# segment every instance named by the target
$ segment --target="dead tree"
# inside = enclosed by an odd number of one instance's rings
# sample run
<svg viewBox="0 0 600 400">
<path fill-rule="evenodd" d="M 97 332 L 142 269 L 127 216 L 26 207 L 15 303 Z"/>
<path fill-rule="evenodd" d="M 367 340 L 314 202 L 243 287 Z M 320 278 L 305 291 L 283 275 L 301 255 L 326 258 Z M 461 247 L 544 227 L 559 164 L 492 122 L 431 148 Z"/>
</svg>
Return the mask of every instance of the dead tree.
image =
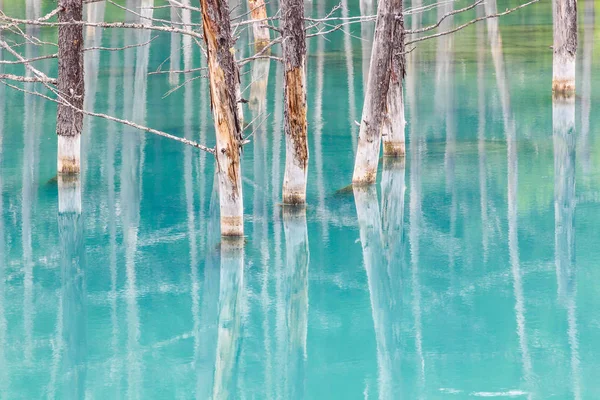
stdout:
<svg viewBox="0 0 600 400">
<path fill-rule="evenodd" d="M 250 11 L 251 18 L 254 20 L 253 25 L 254 46 L 256 51 L 259 52 L 263 50 L 270 42 L 270 37 L 269 28 L 266 26 L 267 22 L 267 13 L 264 0 L 248 0 L 248 4 Z"/>
<path fill-rule="evenodd" d="M 83 113 L 77 110 L 83 109 L 84 99 L 84 88 L 83 25 L 77 24 L 59 25 L 58 32 L 58 91 L 63 100 L 72 106 L 62 102 L 58 104 L 56 128 L 58 139 L 57 167 L 60 174 L 72 174 L 80 172 L 80 140 L 83 127 Z M 59 0 L 59 22 L 82 21 L 83 5 L 82 0 Z"/>
<path fill-rule="evenodd" d="M 403 91 L 403 81 L 405 74 L 405 59 L 406 61 L 404 46 L 404 20 L 401 12 L 396 19 L 397 28 L 397 33 L 394 37 L 392 62 L 392 66 L 387 97 L 387 114 L 383 121 L 382 131 L 383 141 L 384 156 L 389 156 L 396 157 L 405 155 L 405 122 Z"/>
<path fill-rule="evenodd" d="M 385 115 L 387 95 L 389 86 L 393 47 L 396 35 L 400 33 L 399 24 L 396 23 L 396 17 L 401 15 L 402 7 L 402 0 L 381 0 L 378 7 L 378 11 L 374 43 L 371 58 L 368 82 L 364 100 L 363 113 L 360 126 L 359 139 L 353 177 L 353 184 L 375 184 L 380 148 L 382 123 Z"/>
<path fill-rule="evenodd" d="M 552 90 L 555 95 L 566 96 L 572 96 L 575 92 L 575 67 L 577 44 L 577 11 L 576 0 L 553 0 L 553 22 L 554 26 L 553 61 L 553 73 Z"/>
<path fill-rule="evenodd" d="M 242 236 L 244 232 L 243 225 L 243 204 L 240 157 L 242 136 L 240 123 L 237 112 L 236 88 L 239 84 L 239 71 L 232 52 L 233 42 L 231 31 L 229 7 L 226 0 L 200 0 L 202 11 L 203 29 L 207 55 L 210 86 L 211 106 L 214 121 L 217 142 L 215 152 L 218 172 L 220 204 L 221 232 L 222 236 Z"/>
<path fill-rule="evenodd" d="M 286 141 L 286 161 L 283 188 L 283 204 L 304 204 L 306 200 L 306 184 L 308 160 L 307 123 L 307 111 L 305 79 L 306 36 L 304 26 L 304 5 L 303 0 L 282 0 L 281 4 L 282 18 L 282 43 L 284 68 L 284 114 Z"/>
</svg>

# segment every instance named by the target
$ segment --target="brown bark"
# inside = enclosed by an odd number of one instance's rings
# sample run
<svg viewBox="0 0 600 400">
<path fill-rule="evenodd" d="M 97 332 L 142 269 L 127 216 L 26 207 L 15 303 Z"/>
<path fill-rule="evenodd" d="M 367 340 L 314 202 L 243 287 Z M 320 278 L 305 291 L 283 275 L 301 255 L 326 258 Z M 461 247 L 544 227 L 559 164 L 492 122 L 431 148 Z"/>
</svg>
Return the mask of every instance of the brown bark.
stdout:
<svg viewBox="0 0 600 400">
<path fill-rule="evenodd" d="M 303 0 L 283 0 L 281 4 L 282 15 L 283 55 L 285 67 L 284 78 L 284 115 L 286 139 L 286 165 L 283 189 L 283 202 L 287 204 L 304 204 L 306 199 L 306 179 L 308 160 L 307 125 L 307 112 L 305 78 L 306 39 L 304 27 L 304 5 Z"/>
<path fill-rule="evenodd" d="M 396 21 L 396 16 L 400 16 L 402 9 L 402 0 L 381 0 L 378 7 L 378 12 L 374 43 L 371 58 L 368 83 L 365 97 L 353 178 L 353 184 L 370 184 L 375 183 L 380 149 L 382 122 L 386 112 L 386 103 L 390 79 L 390 74 L 395 36 L 399 34 L 399 25 Z"/>
<path fill-rule="evenodd" d="M 221 233 L 225 236 L 243 236 L 243 208 L 240 159 L 241 145 L 241 127 L 237 112 L 236 90 L 239 84 L 239 71 L 234 58 L 233 41 L 231 32 L 229 9 L 227 0 L 200 0 L 202 11 L 204 38 L 206 44 L 210 85 L 211 105 L 217 138 L 216 155 L 218 172 L 221 216 Z"/>
<path fill-rule="evenodd" d="M 83 109 L 84 96 L 83 37 L 83 25 L 60 25 L 58 31 L 58 89 L 62 97 L 78 109 Z M 58 135 L 70 137 L 80 136 L 83 128 L 83 114 L 68 106 L 59 104 L 57 111 L 57 119 L 56 130 Z M 62 8 L 59 14 L 59 22 L 81 21 L 83 10 L 82 0 L 60 0 L 58 6 Z M 80 168 L 79 163 L 79 153 L 77 149 L 75 155 L 62 155 L 59 147 L 59 173 L 78 173 Z"/>
<path fill-rule="evenodd" d="M 257 52 L 261 51 L 270 41 L 270 37 L 269 28 L 266 27 L 267 21 L 267 13 L 264 0 L 248 0 L 248 5 L 250 9 L 251 18 L 254 20 L 253 27 L 254 45 Z"/>
</svg>

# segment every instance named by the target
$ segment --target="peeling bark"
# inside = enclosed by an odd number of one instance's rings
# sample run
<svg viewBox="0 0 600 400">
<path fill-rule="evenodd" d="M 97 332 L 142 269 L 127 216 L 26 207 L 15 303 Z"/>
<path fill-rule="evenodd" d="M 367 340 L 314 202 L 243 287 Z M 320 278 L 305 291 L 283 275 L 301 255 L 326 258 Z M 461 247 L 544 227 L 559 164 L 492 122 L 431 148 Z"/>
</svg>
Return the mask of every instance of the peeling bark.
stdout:
<svg viewBox="0 0 600 400">
<path fill-rule="evenodd" d="M 270 42 L 270 35 L 269 28 L 266 27 L 267 21 L 267 13 L 264 0 L 248 0 L 248 5 L 250 9 L 250 15 L 253 21 L 254 19 L 253 28 L 253 33 L 255 50 L 258 52 L 263 50 L 266 45 Z"/>
<path fill-rule="evenodd" d="M 83 109 L 84 97 L 83 25 L 60 25 L 58 31 L 58 90 L 67 102 L 79 109 Z M 56 129 L 58 137 L 58 146 L 57 165 L 58 173 L 71 174 L 80 172 L 80 138 L 83 126 L 83 114 L 66 105 L 59 104 L 57 111 L 57 120 Z M 82 0 L 60 0 L 59 5 L 62 9 L 59 13 L 59 22 L 82 21 L 83 7 Z"/>
<path fill-rule="evenodd" d="M 400 18 L 396 21 L 398 32 L 394 37 L 391 74 L 387 98 L 387 114 L 383 121 L 382 131 L 384 156 L 388 156 L 397 157 L 405 155 L 405 127 L 406 123 L 404 109 L 403 84 L 405 73 L 406 62 L 404 40 L 404 20 L 401 13 Z"/>
<path fill-rule="evenodd" d="M 281 5 L 282 15 L 283 57 L 285 66 L 284 77 L 284 116 L 286 139 L 286 163 L 283 187 L 283 204 L 304 204 L 306 200 L 306 186 L 308 161 L 307 124 L 307 112 L 305 78 L 306 40 L 304 26 L 304 7 L 303 0 L 283 0 Z"/>
<path fill-rule="evenodd" d="M 243 236 L 243 205 L 240 158 L 241 148 L 241 127 L 238 114 L 237 99 L 237 91 L 239 87 L 239 71 L 234 58 L 233 39 L 231 33 L 228 3 L 224 0 L 200 0 L 202 11 L 204 38 L 207 49 L 211 100 L 211 105 L 217 138 L 216 157 L 218 173 L 221 217 L 221 235 L 226 236 Z"/>
<path fill-rule="evenodd" d="M 554 94 L 560 96 L 573 96 L 575 92 L 575 67 L 577 44 L 577 4 L 576 0 L 553 0 L 554 43 L 553 44 L 553 76 L 552 89 Z"/>
<path fill-rule="evenodd" d="M 375 183 L 380 150 L 381 134 L 381 128 L 386 110 L 386 104 L 390 78 L 390 74 L 395 36 L 399 34 L 399 25 L 396 21 L 396 16 L 400 16 L 402 9 L 401 0 L 381 0 L 378 7 L 378 15 L 369 73 L 369 79 L 365 96 L 356 157 L 353 178 L 353 184 L 371 184 Z"/>
</svg>

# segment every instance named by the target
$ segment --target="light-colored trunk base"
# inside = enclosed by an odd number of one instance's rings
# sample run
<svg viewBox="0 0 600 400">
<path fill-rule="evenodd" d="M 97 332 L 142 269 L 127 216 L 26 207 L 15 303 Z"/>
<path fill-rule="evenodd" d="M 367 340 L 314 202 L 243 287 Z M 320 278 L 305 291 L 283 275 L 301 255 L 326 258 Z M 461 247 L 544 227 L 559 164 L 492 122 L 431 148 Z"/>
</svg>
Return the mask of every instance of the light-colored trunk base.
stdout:
<svg viewBox="0 0 600 400">
<path fill-rule="evenodd" d="M 79 175 L 73 174 L 59 174 L 57 178 L 58 180 L 58 199 L 59 213 L 81 213 L 82 208 L 81 201 L 81 187 Z"/>
<path fill-rule="evenodd" d="M 243 223 L 243 217 L 222 216 L 220 220 L 221 220 L 221 232 L 222 236 L 227 236 L 225 237 L 234 236 L 243 236 L 244 232 Z"/>
<path fill-rule="evenodd" d="M 80 135 L 72 136 L 64 136 L 58 135 L 57 169 L 59 174 L 79 174 L 80 170 Z"/>
<path fill-rule="evenodd" d="M 557 54 L 554 54 L 553 65 L 553 74 L 552 91 L 557 94 L 568 95 L 574 94 L 576 89 L 575 83 L 576 67 L 575 56 L 561 56 Z"/>
<path fill-rule="evenodd" d="M 387 157 L 400 157 L 405 156 L 405 141 L 399 142 L 385 141 L 383 146 L 384 152 L 384 156 Z"/>
</svg>

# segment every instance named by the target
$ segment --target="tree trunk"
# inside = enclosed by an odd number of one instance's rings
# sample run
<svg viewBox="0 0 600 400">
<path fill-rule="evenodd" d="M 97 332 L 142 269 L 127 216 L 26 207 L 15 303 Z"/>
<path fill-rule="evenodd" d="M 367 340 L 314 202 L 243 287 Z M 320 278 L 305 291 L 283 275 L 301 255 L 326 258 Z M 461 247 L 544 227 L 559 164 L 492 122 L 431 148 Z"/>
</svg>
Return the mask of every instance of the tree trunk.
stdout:
<svg viewBox="0 0 600 400">
<path fill-rule="evenodd" d="M 395 36 L 399 34 L 399 25 L 395 18 L 401 14 L 401 0 L 381 0 L 378 7 L 378 12 L 374 43 L 371 58 L 368 83 L 364 101 L 363 112 L 360 129 L 358 146 L 353 177 L 353 184 L 373 184 L 376 179 L 381 137 L 381 127 L 386 111 L 386 103 L 390 79 L 390 74 Z"/>
<path fill-rule="evenodd" d="M 229 15 L 229 8 L 226 0 L 200 0 L 202 11 L 204 38 L 207 50 L 211 100 L 211 105 L 217 138 L 216 155 L 219 185 L 221 220 L 221 235 L 226 236 L 242 236 L 244 231 L 243 226 L 243 204 L 240 157 L 241 149 L 241 128 L 238 116 L 236 91 L 239 86 L 239 71 L 232 52 L 233 44 Z"/>
<path fill-rule="evenodd" d="M 264 0 L 248 0 L 248 4 L 250 11 L 251 18 L 254 20 L 253 27 L 254 47 L 257 52 L 263 50 L 265 46 L 269 44 L 270 38 L 269 28 L 266 27 L 267 21 L 267 13 Z"/>
<path fill-rule="evenodd" d="M 60 25 L 58 32 L 59 41 L 58 58 L 58 89 L 65 100 L 78 109 L 83 109 L 84 95 L 83 38 L 83 25 Z M 83 126 L 83 114 L 66 105 L 58 104 L 56 129 L 58 137 L 58 148 L 57 163 L 58 173 L 71 174 L 80 172 L 80 139 Z M 82 21 L 83 5 L 81 0 L 60 0 L 59 5 L 62 9 L 59 13 L 59 22 Z"/>
<path fill-rule="evenodd" d="M 281 4 L 282 14 L 283 57 L 285 66 L 284 75 L 284 115 L 286 139 L 286 162 L 283 189 L 283 204 L 304 204 L 306 200 L 306 186 L 308 159 L 307 126 L 307 112 L 305 78 L 305 62 L 306 50 L 305 33 L 303 20 L 304 12 L 304 5 L 303 0 L 283 0 Z"/>
<path fill-rule="evenodd" d="M 383 120 L 382 132 L 383 142 L 384 156 L 389 156 L 396 157 L 405 155 L 405 127 L 406 123 L 404 111 L 403 84 L 406 62 L 404 40 L 404 21 L 401 13 L 400 18 L 396 21 L 398 33 L 394 36 L 392 64 L 389 87 L 387 97 L 387 115 Z"/>
<path fill-rule="evenodd" d="M 577 44 L 577 4 L 576 0 L 553 0 L 554 43 L 553 46 L 553 78 L 552 87 L 553 93 L 563 96 L 572 96 L 575 92 L 575 67 Z"/>
</svg>

